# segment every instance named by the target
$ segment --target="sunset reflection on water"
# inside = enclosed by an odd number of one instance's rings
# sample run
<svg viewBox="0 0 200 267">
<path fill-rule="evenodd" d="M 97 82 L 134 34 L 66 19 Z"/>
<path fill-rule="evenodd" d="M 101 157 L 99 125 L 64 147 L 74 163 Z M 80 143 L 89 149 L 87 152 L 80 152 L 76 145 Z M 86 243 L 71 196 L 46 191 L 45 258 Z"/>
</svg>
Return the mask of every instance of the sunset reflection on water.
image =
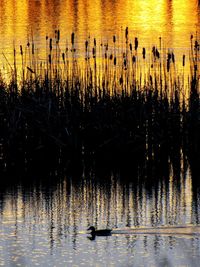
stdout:
<svg viewBox="0 0 200 267">
<path fill-rule="evenodd" d="M 178 180 L 172 178 L 158 182 L 150 189 L 146 188 L 143 183 L 127 180 L 114 175 L 109 176 L 103 181 L 96 181 L 92 178 L 84 177 L 78 181 L 73 181 L 70 176 L 60 180 L 55 177 L 51 177 L 51 183 L 47 182 L 38 183 L 27 186 L 21 185 L 0 192 L 0 264 L 7 263 L 8 267 L 14 264 L 30 266 L 34 264 L 56 266 L 79 264 L 90 266 L 97 264 L 101 266 L 109 265 L 122 266 L 136 262 L 140 264 L 148 261 L 155 265 L 166 258 L 167 261 L 181 264 L 181 259 L 178 255 L 187 255 L 182 258 L 190 263 L 194 260 L 192 255 L 197 255 L 199 240 L 199 235 L 192 232 L 200 229 L 195 224 L 199 221 L 200 215 L 198 208 L 200 202 L 193 196 L 190 173 L 188 172 L 186 177 Z M 111 237 L 100 237 L 91 242 L 86 231 L 89 225 L 96 225 L 100 228 L 117 228 Z M 140 235 L 136 235 L 138 231 Z"/>
<path fill-rule="evenodd" d="M 177 0 L 173 1 L 162 0 L 158 1 L 153 0 L 149 1 L 136 0 L 128 1 L 101 1 L 97 0 L 93 1 L 68 1 L 64 0 L 56 1 L 45 0 L 39 1 L 29 1 L 25 0 L 21 1 L 9 0 L 0 2 L 0 37 L 3 41 L 0 45 L 0 51 L 9 54 L 13 52 L 13 42 L 17 46 L 26 44 L 28 38 L 33 34 L 35 39 L 43 46 L 45 46 L 45 35 L 53 35 L 55 29 L 59 27 L 64 43 L 73 30 L 77 35 L 77 41 L 81 46 L 88 35 L 94 36 L 99 40 L 112 38 L 113 34 L 120 35 L 121 31 L 128 27 L 133 37 L 137 36 L 140 40 L 140 45 L 147 47 L 158 43 L 159 37 L 163 37 L 166 47 L 178 48 L 183 50 L 189 48 L 190 43 L 190 35 L 199 31 L 200 19 L 198 4 L 198 0 L 186 1 Z"/>
<path fill-rule="evenodd" d="M 95 177 L 95 171 L 89 169 L 89 174 L 84 174 L 77 179 L 69 175 L 59 176 L 57 172 L 46 179 L 47 184 L 36 179 L 33 183 L 26 177 L 26 185 L 19 183 L 15 186 L 6 186 L 0 190 L 0 265 L 19 265 L 24 266 L 41 265 L 68 266 L 75 265 L 96 266 L 132 266 L 133 261 L 136 267 L 141 265 L 161 266 L 175 264 L 179 265 L 188 264 L 199 259 L 199 236 L 176 236 L 175 234 L 163 237 L 157 234 L 150 236 L 143 235 L 139 237 L 130 234 L 101 238 L 91 241 L 85 231 L 90 224 L 103 228 L 150 227 L 185 225 L 185 227 L 200 225 L 200 206 L 199 191 L 195 187 L 189 167 L 186 171 L 180 165 L 176 174 L 174 165 L 170 167 L 165 177 L 155 171 L 155 176 L 138 168 L 130 179 L 114 171 L 105 177 Z M 90 87 L 101 88 L 104 81 L 108 90 L 127 88 L 128 94 L 132 84 L 129 78 L 139 76 L 146 80 L 148 86 L 150 76 L 153 82 L 148 89 L 155 86 L 154 80 L 167 87 L 173 98 L 172 88 L 176 88 L 178 82 L 182 91 L 189 69 L 189 51 L 191 43 L 191 33 L 199 41 L 200 21 L 200 8 L 197 0 L 184 1 L 156 0 L 147 1 L 139 0 L 132 1 L 88 0 L 39 0 L 0 0 L 0 71 L 5 72 L 8 77 L 12 77 L 14 60 L 13 49 L 17 50 L 17 68 L 22 67 L 28 72 L 30 79 L 45 77 L 45 70 L 51 82 L 54 73 L 59 74 L 62 80 L 68 80 L 78 77 L 86 89 Z M 179 64 L 166 71 L 166 56 L 169 51 L 176 54 Z M 90 54 L 94 45 L 94 37 L 97 42 L 97 57 L 91 57 L 89 61 L 85 49 L 85 39 L 90 40 Z M 62 61 L 62 52 L 67 50 L 71 62 Z M 134 46 L 135 36 L 139 41 L 139 49 L 129 49 L 130 42 Z M 159 49 L 159 57 L 152 56 L 152 49 L 154 45 Z M 121 59 L 116 67 L 113 60 L 117 54 Z M 49 50 L 50 38 L 53 38 L 54 50 Z M 147 48 L 146 58 L 142 58 L 142 47 Z M 61 34 L 61 40 L 54 38 L 57 29 Z M 182 55 L 186 55 L 186 68 L 182 64 Z M 75 45 L 71 40 L 71 32 L 75 32 Z M 35 45 L 32 60 L 30 56 L 33 42 Z M 109 44 L 109 52 L 105 53 L 107 41 Z M 95 79 L 88 79 L 90 73 L 94 74 Z M 20 44 L 24 50 L 20 57 Z M 80 59 L 80 65 L 76 64 L 76 57 Z M 113 42 L 113 35 L 116 35 L 117 42 Z M 24 78 L 23 73 L 18 72 L 18 76 Z M 125 38 L 126 26 L 129 33 Z M 134 60 L 140 54 L 139 60 Z M 36 77 L 36 70 L 40 74 Z M 180 76 L 175 74 L 179 70 Z M 168 154 L 166 161 L 168 167 Z M 137 175 L 141 171 L 141 176 Z"/>
</svg>

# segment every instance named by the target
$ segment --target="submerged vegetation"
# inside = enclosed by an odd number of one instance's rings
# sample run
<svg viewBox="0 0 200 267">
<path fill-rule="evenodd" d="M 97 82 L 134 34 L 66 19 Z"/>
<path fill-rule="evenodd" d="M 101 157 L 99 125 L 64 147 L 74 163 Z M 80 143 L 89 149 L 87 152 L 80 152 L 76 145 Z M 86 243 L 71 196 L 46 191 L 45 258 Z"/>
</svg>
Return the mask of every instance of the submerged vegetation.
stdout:
<svg viewBox="0 0 200 267">
<path fill-rule="evenodd" d="M 64 49 L 60 44 L 60 30 L 55 30 L 55 38 L 46 37 L 46 43 L 45 60 L 40 60 L 33 40 L 28 42 L 25 48 L 20 45 L 19 53 L 21 64 L 14 47 L 13 65 L 4 55 L 7 62 L 7 70 L 11 75 L 11 79 L 3 78 L 3 70 L 1 75 L 0 88 L 0 157 L 1 171 L 6 172 L 13 168 L 21 168 L 25 169 L 31 166 L 57 164 L 65 165 L 75 159 L 83 160 L 89 162 L 108 162 L 113 165 L 129 162 L 131 166 L 140 164 L 144 167 L 173 163 L 178 159 L 185 159 L 192 165 L 198 166 L 197 162 L 200 158 L 200 104 L 199 100 L 200 48 L 197 38 L 191 37 L 191 45 L 189 57 L 183 54 L 181 63 L 177 62 L 173 50 L 164 48 L 160 37 L 158 47 L 154 46 L 150 51 L 139 47 L 139 40 L 135 37 L 132 43 L 127 27 L 124 36 L 119 39 L 114 35 L 111 44 L 102 42 L 98 43 L 96 39 L 87 38 L 84 45 L 84 58 L 79 55 L 80 51 L 76 47 L 75 36 L 74 32 Z M 185 72 L 186 62 L 189 70 Z"/>
</svg>

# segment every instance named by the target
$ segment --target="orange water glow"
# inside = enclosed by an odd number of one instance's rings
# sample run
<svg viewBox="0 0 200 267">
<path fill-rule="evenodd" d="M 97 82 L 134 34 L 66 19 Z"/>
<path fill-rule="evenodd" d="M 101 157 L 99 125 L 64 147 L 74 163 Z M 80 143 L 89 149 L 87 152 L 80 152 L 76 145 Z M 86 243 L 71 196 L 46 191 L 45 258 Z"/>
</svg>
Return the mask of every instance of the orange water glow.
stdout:
<svg viewBox="0 0 200 267">
<path fill-rule="evenodd" d="M 75 32 L 75 37 L 76 47 L 79 57 L 84 56 L 84 44 L 86 39 L 90 36 L 97 39 L 98 45 L 103 41 L 112 43 L 112 37 L 115 33 L 119 42 L 119 48 L 124 42 L 124 31 L 127 26 L 129 29 L 129 39 L 133 42 L 135 37 L 138 37 L 140 52 L 143 46 L 151 51 L 151 47 L 156 44 L 159 48 L 159 37 L 162 37 L 162 47 L 171 48 L 175 51 L 177 61 L 179 62 L 179 69 L 181 69 L 182 54 L 186 54 L 186 64 L 189 59 L 190 39 L 191 34 L 196 35 L 200 29 L 200 9 L 197 0 L 188 0 L 184 1 L 178 0 L 157 0 L 145 1 L 141 0 L 123 1 L 107 1 L 96 0 L 92 1 L 86 0 L 75 1 L 69 0 L 43 0 L 39 1 L 17 0 L 2 0 L 0 3 L 0 39 L 3 40 L 0 44 L 0 60 L 1 64 L 0 69 L 6 70 L 8 74 L 13 63 L 13 49 L 16 48 L 18 65 L 21 65 L 19 45 L 26 47 L 27 42 L 33 38 L 36 46 L 40 61 L 45 59 L 45 36 L 54 37 L 54 33 L 55 29 L 60 29 L 61 35 L 61 46 L 64 50 L 66 43 L 70 44 L 71 33 Z M 189 65 L 185 64 L 188 71 L 189 71 Z"/>
</svg>

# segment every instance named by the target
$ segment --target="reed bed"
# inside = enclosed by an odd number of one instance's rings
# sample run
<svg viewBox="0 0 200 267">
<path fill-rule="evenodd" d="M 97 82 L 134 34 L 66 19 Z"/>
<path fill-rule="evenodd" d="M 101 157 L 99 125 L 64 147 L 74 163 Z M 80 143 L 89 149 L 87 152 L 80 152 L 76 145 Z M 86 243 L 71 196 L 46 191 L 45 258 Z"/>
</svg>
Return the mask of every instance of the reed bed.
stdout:
<svg viewBox="0 0 200 267">
<path fill-rule="evenodd" d="M 127 27 L 122 39 L 114 35 L 112 41 L 104 43 L 90 37 L 86 39 L 81 57 L 76 45 L 76 35 L 72 33 L 69 41 L 64 48 L 60 43 L 60 31 L 56 29 L 54 38 L 46 36 L 46 50 L 43 54 L 45 60 L 41 60 L 33 38 L 27 43 L 26 47 L 20 46 L 18 54 L 14 48 L 12 65 L 7 59 L 7 65 L 10 75 L 10 80 L 4 78 L 2 72 L 0 78 L 0 154 L 1 170 L 5 171 L 17 165 L 27 168 L 34 162 L 63 164 L 75 158 L 82 159 L 88 161 L 92 159 L 98 162 L 104 159 L 114 164 L 126 161 L 132 164 L 139 162 L 146 166 L 153 162 L 172 162 L 181 157 L 186 158 L 190 163 L 199 160 L 200 144 L 199 140 L 200 132 L 199 86 L 200 68 L 200 50 L 197 36 L 191 36 L 191 44 L 189 56 L 183 54 L 181 63 L 176 62 L 176 57 L 173 51 L 165 48 L 160 37 L 158 46 L 153 46 L 151 50 L 139 46 L 139 41 L 137 37 L 131 38 Z M 186 75 L 185 66 L 189 66 L 190 71 Z"/>
</svg>

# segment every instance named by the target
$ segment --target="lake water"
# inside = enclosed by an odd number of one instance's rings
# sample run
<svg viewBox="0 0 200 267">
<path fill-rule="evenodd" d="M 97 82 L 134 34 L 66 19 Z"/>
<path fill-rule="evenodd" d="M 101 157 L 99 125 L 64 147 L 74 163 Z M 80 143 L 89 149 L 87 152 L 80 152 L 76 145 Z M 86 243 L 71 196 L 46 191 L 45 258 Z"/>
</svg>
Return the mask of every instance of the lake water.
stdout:
<svg viewBox="0 0 200 267">
<path fill-rule="evenodd" d="M 27 178 L 18 184 L 1 186 L 0 199 L 0 266 L 7 266 L 133 266 L 198 266 L 200 258 L 200 209 L 199 186 L 192 182 L 190 171 L 188 170 L 181 174 L 179 179 L 170 172 L 168 178 L 159 177 L 156 182 L 149 182 L 153 177 L 139 178 L 132 174 L 114 173 L 99 175 L 93 173 L 83 174 L 79 176 L 68 175 L 64 176 L 58 173 L 52 174 L 48 177 L 44 176 L 42 180 L 36 178 L 33 183 Z M 91 224 L 101 228 L 113 228 L 115 232 L 110 236 L 105 237 L 97 236 L 93 241 L 86 230 Z"/>
<path fill-rule="evenodd" d="M 13 183 L 16 179 L 10 176 L 4 183 L 1 178 L 0 201 L 0 266 L 143 266 L 199 266 L 200 256 L 200 194 L 198 181 L 199 173 L 194 174 L 189 167 L 180 166 L 178 173 L 171 167 L 166 177 L 159 173 L 151 176 L 147 173 L 140 172 L 137 168 L 127 174 L 116 172 L 107 173 L 99 177 L 95 171 L 83 172 L 76 177 L 70 174 L 64 175 L 56 172 L 39 179 L 37 175 L 33 178 L 26 177 L 21 181 Z M 113 34 L 117 36 L 119 47 L 124 41 L 124 28 L 129 27 L 130 41 L 134 42 L 136 36 L 139 41 L 139 50 L 141 55 L 143 47 L 147 47 L 150 52 L 153 44 L 159 46 L 159 37 L 162 37 L 162 46 L 174 50 L 181 65 L 182 54 L 186 54 L 188 70 L 188 63 L 191 33 L 199 40 L 200 22 L 200 12 L 199 1 L 195 0 L 186 1 L 174 0 L 147 1 L 139 0 L 125 1 L 53 0 L 0 0 L 0 70 L 10 77 L 13 64 L 13 48 L 17 51 L 18 67 L 21 63 L 20 45 L 27 49 L 27 42 L 34 42 L 39 60 L 45 61 L 46 36 L 54 37 L 56 29 L 60 29 L 61 35 L 60 48 L 64 49 L 71 41 L 71 33 L 75 32 L 75 46 L 81 58 L 84 54 L 85 40 L 90 36 L 96 39 L 99 45 L 102 41 L 112 43 Z M 86 230 L 91 224 L 99 228 L 114 228 L 113 236 L 103 237 L 97 237 L 93 241 Z"/>
<path fill-rule="evenodd" d="M 16 0 L 0 1 L 0 39 L 3 40 L 0 44 L 0 57 L 1 67 L 9 73 L 13 64 L 13 50 L 15 46 L 18 58 L 18 65 L 21 65 L 20 50 L 20 44 L 25 49 L 27 42 L 30 42 L 34 36 L 35 47 L 39 50 L 39 60 L 45 60 L 46 35 L 53 38 L 55 29 L 60 29 L 61 35 L 62 50 L 70 43 L 71 33 L 75 32 L 76 49 L 81 56 L 84 52 L 85 41 L 88 36 L 95 37 L 99 45 L 102 41 L 111 42 L 114 33 L 119 41 L 119 45 L 123 43 L 124 33 L 125 28 L 128 27 L 130 35 L 130 42 L 134 42 L 136 36 L 139 40 L 139 50 L 141 54 L 143 46 L 150 51 L 153 45 L 159 46 L 159 37 L 162 37 L 162 44 L 163 48 L 170 48 L 174 50 L 177 56 L 176 59 L 181 65 L 182 59 L 182 55 L 186 53 L 186 66 L 189 71 L 189 60 L 190 38 L 191 34 L 198 37 L 200 26 L 200 9 L 198 0 L 189 0 L 183 1 L 179 0 L 141 1 L 143 0 L 121 1 L 102 1 L 98 0 L 90 1 L 44 0 L 39 1 L 35 0 L 31 1 L 25 0 L 20 1 Z"/>
<path fill-rule="evenodd" d="M 38 38 L 42 38 L 53 33 L 56 28 L 60 28 L 63 39 L 67 38 L 72 31 L 76 32 L 81 42 L 87 35 L 94 35 L 97 39 L 112 37 L 113 34 L 119 34 L 122 28 L 129 27 L 130 31 L 142 41 L 146 46 L 158 41 L 159 36 L 164 38 L 167 46 L 172 48 L 176 47 L 183 48 L 188 47 L 190 36 L 200 30 L 200 20 L 199 1 L 195 0 L 188 0 L 184 1 L 176 0 L 172 1 L 168 0 L 158 0 L 160 1 L 151 0 L 145 2 L 141 0 L 123 1 L 100 1 L 102 0 L 86 1 L 82 0 L 78 1 L 57 0 L 53 1 L 49 0 L 35 0 L 31 1 L 25 0 L 20 1 L 14 0 L 2 0 L 0 4 L 0 37 L 3 42 L 1 42 L 1 49 L 10 49 L 14 40 L 17 45 L 26 43 L 28 35 L 32 34 Z"/>
</svg>

